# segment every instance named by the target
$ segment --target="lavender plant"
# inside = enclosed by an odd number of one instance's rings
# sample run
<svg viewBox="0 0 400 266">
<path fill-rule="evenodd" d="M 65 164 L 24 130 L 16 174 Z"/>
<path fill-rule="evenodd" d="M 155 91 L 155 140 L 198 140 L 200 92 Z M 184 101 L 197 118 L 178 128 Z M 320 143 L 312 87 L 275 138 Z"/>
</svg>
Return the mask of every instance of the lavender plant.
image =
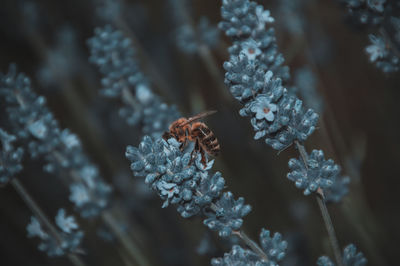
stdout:
<svg viewBox="0 0 400 266">
<path fill-rule="evenodd" d="M 153 190 L 157 191 L 159 195 L 164 201 L 163 207 L 176 203 L 178 211 L 185 219 L 201 213 L 207 217 L 204 221 L 205 225 L 214 231 L 218 231 L 221 237 L 229 237 L 234 231 L 237 235 L 242 223 L 242 219 L 251 209 L 249 205 L 244 205 L 244 198 L 235 200 L 231 192 L 220 193 L 226 183 L 219 172 L 211 176 L 207 170 L 211 169 L 213 161 L 207 162 L 206 166 L 202 165 L 198 156 L 193 167 L 188 165 L 192 155 L 188 152 L 183 154 L 179 149 L 180 144 L 174 138 L 166 142 L 159 137 L 167 129 L 169 124 L 176 118 L 178 114 L 173 106 L 174 114 L 168 115 L 169 119 L 168 123 L 160 123 L 162 127 L 154 127 L 148 131 L 143 125 L 143 133 L 150 132 L 155 140 L 146 135 L 138 148 L 128 146 L 126 156 L 132 161 L 131 168 L 136 176 L 146 176 L 145 181 Z M 118 49 L 109 49 L 95 37 L 101 36 L 97 28 L 97 35 L 88 41 L 92 53 L 91 60 L 99 66 L 108 60 L 98 58 L 99 50 L 103 49 L 103 57 L 109 56 L 110 50 L 113 55 L 111 62 L 118 62 L 119 58 L 118 54 L 124 54 L 129 56 L 121 56 L 127 63 L 112 63 L 111 69 L 118 73 L 123 73 L 121 65 L 138 65 L 130 55 L 134 53 L 128 45 L 130 41 L 126 38 L 125 46 Z M 117 78 L 123 85 L 134 79 L 128 77 L 139 76 L 142 83 L 136 82 L 136 95 L 140 103 L 144 104 L 143 95 L 158 99 L 151 91 L 144 87 L 143 83 L 147 81 L 138 68 L 126 67 L 128 74 Z M 115 30 L 115 35 L 108 39 L 113 40 L 115 47 L 122 43 L 122 34 Z M 122 113 L 128 114 L 132 116 L 140 115 L 137 110 L 123 109 Z M 262 250 L 258 249 L 259 261 L 268 260 Z M 122 93 L 115 87 L 106 95 L 117 95 Z M 157 113 L 158 105 L 149 105 L 148 109 Z M 105 76 L 104 81 L 110 72 L 104 67 L 100 69 Z M 127 92 L 123 91 L 123 97 L 132 97 Z M 157 117 L 149 117 L 148 120 L 158 121 Z M 111 28 L 107 25 L 106 29 L 110 34 Z M 213 213 L 205 210 L 210 208 L 214 209 Z M 122 90 L 126 90 L 129 86 L 125 86 Z M 281 245 L 286 245 L 283 240 Z M 106 38 L 105 33 L 101 37 Z M 283 258 L 283 253 L 279 259 Z"/>
<path fill-rule="evenodd" d="M 255 139 L 265 138 L 266 143 L 275 149 L 280 150 L 295 143 L 300 143 L 306 140 L 315 129 L 319 115 L 312 109 L 305 110 L 302 105 L 302 101 L 294 95 L 289 94 L 283 83 L 289 79 L 288 66 L 282 66 L 283 56 L 278 53 L 273 28 L 266 29 L 266 24 L 275 21 L 269 15 L 269 11 L 264 11 L 262 6 L 258 5 L 251 1 L 234 0 L 232 1 L 223 1 L 221 13 L 224 20 L 220 24 L 221 29 L 225 30 L 228 36 L 234 37 L 234 42 L 230 50 L 230 59 L 223 64 L 226 71 L 225 82 L 233 95 L 244 107 L 239 111 L 240 115 L 250 117 L 251 124 L 256 132 Z M 333 184 L 313 174 L 306 175 L 300 174 L 295 178 L 296 174 L 291 174 L 290 178 L 298 181 L 300 187 L 309 187 L 305 184 L 314 184 L 306 190 L 306 194 L 321 186 L 326 188 Z M 305 163 L 303 159 L 303 165 L 311 165 L 319 171 L 324 167 L 319 166 L 313 155 L 310 162 Z M 291 167 L 301 168 L 299 160 L 291 159 Z M 264 36 L 266 46 L 256 40 L 259 36 Z M 232 49 L 240 46 L 245 47 L 244 50 Z M 270 61 L 266 61 L 266 54 L 272 54 L 268 57 Z M 314 180 L 321 183 L 316 185 Z M 323 160 L 320 154 L 319 160 Z"/>
<path fill-rule="evenodd" d="M 77 252 L 83 236 L 83 232 L 79 230 L 79 227 L 75 220 L 74 216 L 66 216 L 65 209 L 58 209 L 57 215 L 55 219 L 56 223 L 60 230 L 58 235 L 62 237 L 61 241 L 53 236 L 43 228 L 41 224 L 37 218 L 33 216 L 31 217 L 31 221 L 26 228 L 28 233 L 28 238 L 37 237 L 42 240 L 41 241 L 38 247 L 39 250 L 47 253 L 47 255 L 51 257 L 58 256 L 62 256 L 66 254 L 71 253 Z"/>
<path fill-rule="evenodd" d="M 206 47 L 210 49 L 216 48 L 219 43 L 219 29 L 214 25 L 212 25 L 207 17 L 201 16 L 197 23 L 194 21 L 193 2 L 184 0 L 171 0 L 167 1 L 169 9 L 173 10 L 172 15 L 176 30 L 175 29 L 173 40 L 174 44 L 183 52 L 187 54 L 192 54 L 201 53 L 200 50 Z"/>
<path fill-rule="evenodd" d="M 68 178 L 64 180 L 70 188 L 70 201 L 74 203 L 76 209 L 83 218 L 88 219 L 99 217 L 113 232 L 123 244 L 133 260 L 139 263 L 148 264 L 139 252 L 135 243 L 118 228 L 117 223 L 111 213 L 104 211 L 109 205 L 112 188 L 103 181 L 97 168 L 89 159 L 84 152 L 78 138 L 67 129 L 61 130 L 57 122 L 48 108 L 44 97 L 36 95 L 31 88 L 30 79 L 22 73 L 17 73 L 15 65 L 11 65 L 8 73 L 0 75 L 0 95 L 4 97 L 7 104 L 6 108 L 12 130 L 25 144 L 32 158 L 41 156 L 47 161 L 43 168 L 45 171 L 59 175 L 64 175 Z"/>
<path fill-rule="evenodd" d="M 252 250 L 244 250 L 239 246 L 234 246 L 231 255 L 226 254 L 224 258 L 213 260 L 212 265 L 227 265 L 231 261 L 241 265 L 254 262 L 258 265 L 274 265 L 284 257 L 287 244 L 277 232 L 271 239 L 269 231 L 263 229 L 260 235 L 260 241 L 261 247 L 251 240 L 240 230 L 245 216 L 250 212 L 251 206 L 244 203 L 244 198 L 235 199 L 231 192 L 223 192 L 225 181 L 219 172 L 213 174 L 209 173 L 214 162 L 207 160 L 205 165 L 201 163 L 201 155 L 198 154 L 194 164 L 190 164 L 192 154 L 188 151 L 180 151 L 181 144 L 176 139 L 172 138 L 167 141 L 161 138 L 154 140 L 146 135 L 138 147 L 128 146 L 126 152 L 126 156 L 131 162 L 131 168 L 135 176 L 145 177 L 145 183 L 159 195 L 164 202 L 163 207 L 173 204 L 177 206 L 177 210 L 184 219 L 197 215 L 202 215 L 207 218 L 202 222 L 211 230 L 218 231 L 219 236 L 226 237 L 238 234 Z M 238 251 L 240 255 L 236 255 Z"/>
<path fill-rule="evenodd" d="M 28 193 L 20 182 L 15 178 L 22 169 L 21 161 L 23 154 L 23 150 L 21 147 L 14 149 L 12 142 L 16 142 L 16 137 L 9 134 L 0 128 L 0 139 L 2 143 L 2 149 L 0 155 L 0 183 L 3 185 L 10 182 L 29 208 L 36 214 L 45 225 L 46 229 L 42 229 L 41 224 L 37 218 L 33 217 L 31 218 L 31 222 L 27 227 L 28 237 L 38 237 L 43 241 L 38 245 L 39 250 L 46 252 L 49 257 L 68 255 L 71 260 L 75 265 L 84 265 L 82 261 L 75 255 L 71 254 L 77 251 L 81 242 L 83 235 L 83 231 L 77 231 L 79 228 L 72 216 L 66 217 L 64 209 L 60 209 L 56 218 L 56 223 L 63 232 L 58 232 L 45 215 L 41 209 Z"/>
<path fill-rule="evenodd" d="M 16 142 L 16 137 L 7 133 L 7 132 L 0 128 L 0 139 L 2 146 L 0 157 L 0 184 L 4 185 L 7 183 L 20 172 L 23 168 L 21 162 L 23 154 L 23 149 L 20 147 L 14 148 L 13 142 Z"/>
<path fill-rule="evenodd" d="M 366 25 L 378 25 L 382 23 L 384 19 L 383 17 L 386 6 L 392 1 L 381 0 L 377 0 L 373 1 L 369 0 L 341 0 L 346 7 L 348 12 L 358 23 Z"/>
<path fill-rule="evenodd" d="M 350 181 L 348 177 L 342 177 L 340 174 L 341 168 L 331 160 L 325 160 L 323 150 L 313 150 L 309 156 L 306 163 L 301 159 L 291 159 L 289 162 L 289 167 L 292 171 L 287 176 L 289 180 L 294 181 L 297 188 L 304 189 L 304 195 L 308 195 L 318 190 L 316 189 L 323 189 L 326 202 L 340 202 L 341 198 L 347 194 L 348 190 L 347 186 Z"/>
<path fill-rule="evenodd" d="M 48 172 L 71 172 L 73 179 L 70 183 L 71 194 L 70 199 L 75 205 L 76 209 L 80 212 L 81 216 L 87 218 L 97 216 L 106 207 L 111 190 L 109 186 L 102 181 L 97 169 L 89 160 L 83 152 L 80 142 L 76 135 L 71 134 L 67 129 L 61 130 L 58 125 L 52 114 L 46 106 L 46 102 L 45 98 L 34 93 L 31 88 L 30 79 L 21 73 L 17 73 L 16 66 L 11 65 L 8 73 L 0 76 L 1 82 L 0 93 L 5 99 L 7 103 L 7 110 L 12 131 L 21 139 L 25 141 L 31 157 L 35 158 L 39 156 L 43 156 L 47 162 L 43 169 Z"/>
<path fill-rule="evenodd" d="M 167 142 L 159 138 L 162 133 L 160 129 L 167 130 L 167 125 L 147 131 L 153 133 L 154 140 L 146 135 L 138 148 L 128 146 L 126 156 L 132 161 L 131 168 L 136 176 L 146 176 L 145 181 L 153 190 L 157 191 L 159 195 L 164 201 L 163 207 L 173 204 L 178 205 L 177 209 L 183 217 L 187 218 L 202 213 L 208 218 L 204 222 L 211 230 L 218 231 L 220 236 L 228 238 L 234 231 L 237 235 L 242 223 L 242 219 L 251 209 L 249 205 L 244 205 L 244 198 L 235 200 L 231 192 L 221 193 L 225 183 L 220 173 L 215 173 L 212 177 L 207 171 L 212 167 L 213 161 L 207 162 L 206 166 L 202 165 L 199 156 L 195 162 L 195 166 L 190 166 L 191 155 L 187 152 L 183 154 L 179 148 L 180 144 L 175 139 L 171 139 Z M 130 47 L 130 41 L 118 31 L 113 31 L 110 25 L 103 29 L 96 29 L 96 36 L 88 41 L 92 54 L 90 60 L 100 67 L 100 71 L 106 76 L 102 80 L 102 85 L 118 84 L 112 88 L 104 87 L 105 95 L 114 97 L 122 95 L 123 99 L 133 99 L 132 94 L 127 90 L 130 86 L 136 89 L 136 95 L 140 103 L 144 104 L 142 95 L 153 95 L 150 91 L 146 89 L 144 83 L 148 83 L 144 76 L 139 70 L 133 56 L 133 51 Z M 135 117 L 140 116 L 138 110 L 125 109 L 121 112 Z M 268 261 L 268 257 L 258 247 L 259 261 Z M 149 109 L 157 109 L 157 106 L 149 106 Z M 211 207 L 213 212 L 205 211 Z M 142 127 L 145 134 L 147 127 Z M 131 106 L 135 106 L 132 100 Z M 279 259 L 283 257 L 283 252 Z M 248 238 L 242 235 L 244 239 Z"/>
<path fill-rule="evenodd" d="M 132 46 L 130 39 L 124 36 L 121 31 L 114 29 L 110 24 L 102 28 L 95 29 L 95 36 L 88 40 L 88 44 L 90 48 L 91 54 L 89 61 L 98 67 L 103 76 L 101 82 L 103 88 L 101 92 L 104 96 L 114 98 L 120 98 L 123 103 L 123 107 L 119 109 L 119 114 L 124 117 L 129 125 L 139 125 L 142 129 L 144 134 L 150 134 L 155 137 L 160 136 L 168 127 L 170 123 L 180 116 L 175 106 L 169 106 L 161 101 L 159 97 L 153 93 L 150 87 L 150 83 L 145 77 L 141 70 L 134 56 L 135 52 Z"/>
<path fill-rule="evenodd" d="M 349 17 L 356 23 L 366 27 L 373 32 L 369 34 L 369 39 L 370 43 L 365 50 L 369 57 L 370 62 L 374 64 L 385 73 L 397 72 L 399 70 L 400 58 L 399 48 L 400 46 L 400 41 L 398 37 L 400 33 L 400 20 L 398 12 L 400 8 L 398 1 L 384 0 L 342 0 L 343 4 L 347 7 Z"/>
<path fill-rule="evenodd" d="M 109 239 L 108 243 L 95 243 L 100 252 L 107 244 L 107 250 L 121 256 L 121 263 L 129 265 L 149 265 L 159 263 L 175 265 L 191 265 L 190 253 L 175 248 L 182 245 L 189 247 L 198 234 L 188 234 L 164 211 L 162 224 L 154 218 L 156 214 L 145 211 L 155 202 L 147 194 L 146 201 L 135 193 L 143 189 L 126 183 L 126 173 L 115 156 L 101 145 L 105 127 L 98 127 L 101 117 L 93 119 L 91 115 L 107 111 L 102 98 L 94 98 L 86 74 L 90 74 L 75 49 L 86 27 L 73 38 L 60 39 L 53 48 L 45 43 L 55 38 L 41 33 L 42 27 L 47 25 L 37 10 L 46 10 L 46 4 L 23 3 L 22 15 L 34 23 L 25 23 L 23 32 L 30 36 L 6 35 L 6 40 L 28 37 L 30 46 L 22 54 L 26 62 L 33 62 L 39 58 L 45 62 L 34 69 L 42 86 L 63 86 L 62 96 L 50 91 L 44 91 L 56 101 L 62 102 L 57 110 L 65 105 L 84 107 L 73 109 L 72 122 L 78 127 L 87 122 L 82 129 L 90 138 L 100 137 L 89 144 L 102 152 L 95 155 L 100 161 L 109 163 L 103 167 L 113 178 L 114 188 L 105 182 L 98 168 L 84 151 L 82 140 L 69 129 L 63 129 L 56 117 L 47 106 L 46 99 L 33 91 L 30 79 L 11 65 L 8 73 L 0 74 L 0 186 L 11 186 L 31 211 L 30 223 L 26 227 L 28 237 L 37 239 L 39 250 L 51 257 L 66 257 L 76 266 L 85 265 L 80 256 L 94 254 L 89 248 L 81 249 L 84 234 L 88 238 L 88 247 L 94 244 L 91 230 L 83 232 L 78 223 L 102 228 L 96 234 L 102 238 Z M 221 173 L 213 170 L 214 162 L 206 155 L 196 154 L 191 142 L 187 147 L 174 138 L 166 139 L 161 137 L 171 123 L 182 116 L 175 106 L 166 104 L 157 92 L 168 94 L 172 92 L 155 74 L 153 66 L 168 66 L 170 74 L 179 60 L 172 60 L 166 49 L 147 57 L 141 44 L 151 44 L 150 48 L 169 37 L 171 32 L 154 30 L 154 24 L 165 18 L 159 15 L 166 7 L 157 3 L 145 3 L 133 13 L 126 11 L 137 6 L 120 0 L 95 0 L 91 10 L 95 19 L 100 18 L 110 24 L 95 29 L 94 34 L 87 42 L 90 52 L 90 62 L 97 67 L 101 76 L 100 95 L 115 101 L 119 115 L 128 125 L 140 128 L 142 139 L 138 145 L 126 147 L 125 157 L 130 161 L 132 173 L 162 199 L 162 209 L 173 205 L 183 218 L 200 218 L 208 233 L 219 236 L 223 244 L 228 242 L 230 250 L 220 257 L 211 259 L 211 265 L 256 265 L 301 264 L 310 259 L 294 255 L 288 260 L 288 242 L 280 234 L 261 229 L 258 241 L 253 241 L 243 230 L 245 218 L 253 208 L 241 197 L 237 197 L 227 189 L 227 182 Z M 300 153 L 289 161 L 288 179 L 306 196 L 315 196 L 325 222 L 335 261 L 324 255 L 317 260 L 317 265 L 366 265 L 367 259 L 352 243 L 343 249 L 339 246 L 327 207 L 327 203 L 340 203 L 349 191 L 350 178 L 342 175 L 341 167 L 327 156 L 326 150 L 315 149 L 308 153 L 304 144 L 318 127 L 319 114 L 324 108 L 311 71 L 302 68 L 294 76 L 293 83 L 283 55 L 279 51 L 272 25 L 275 21 L 269 10 L 251 0 L 222 0 L 221 14 L 223 19 L 219 26 L 233 42 L 228 49 L 229 57 L 223 65 L 225 75 L 223 80 L 218 57 L 213 58 L 216 51 L 224 54 L 224 44 L 218 39 L 219 31 L 209 23 L 207 17 L 197 17 L 186 9 L 186 0 L 170 0 L 176 7 L 171 17 L 181 26 L 173 31 L 175 44 L 184 53 L 197 55 L 186 59 L 202 61 L 217 85 L 228 89 L 240 105 L 239 115 L 249 118 L 255 139 L 263 141 L 274 150 L 280 152 L 293 146 Z M 371 61 L 386 73 L 398 71 L 399 65 L 400 22 L 397 2 L 393 0 L 342 0 L 347 6 L 353 19 L 367 28 L 371 44 L 366 49 Z M 24 178 L 37 177 L 38 168 L 53 176 L 58 176 L 69 192 L 68 199 L 73 206 L 52 206 L 57 211 L 55 219 L 49 219 L 42 209 L 35 201 L 24 186 Z M 181 96 L 187 108 L 219 104 L 225 106 L 218 113 L 226 117 L 226 108 L 232 106 L 221 92 L 210 86 L 197 95 L 186 92 Z M 284 3 L 279 8 L 283 23 L 291 35 L 308 29 L 298 1 Z M 374 244 L 364 232 L 379 234 L 378 227 L 354 227 L 372 260 L 382 261 L 374 255 Z M 130 29 L 132 20 L 145 9 L 151 11 L 147 16 L 146 27 Z M 239 166 L 232 168 L 246 174 L 259 170 L 263 174 L 267 167 L 257 165 L 251 169 L 246 169 L 246 151 Z M 203 240 L 198 252 L 217 257 L 224 244 L 212 249 Z M 203 67 L 199 67 L 197 88 L 209 85 Z M 288 204 L 299 213 L 301 206 L 286 197 L 274 206 Z M 111 261 L 102 254 L 98 258 L 81 257 L 89 262 L 101 261 L 106 264 Z M 297 220 L 297 226 L 310 226 L 303 212 Z M 83 92 L 74 89 L 72 98 L 66 97 L 75 83 L 86 88 Z M 347 152 L 341 147 L 329 147 L 330 151 L 343 155 Z M 73 207 L 82 220 L 66 214 Z M 272 217 L 271 221 L 285 229 L 286 224 Z M 217 132 L 230 121 L 222 121 L 216 126 Z M 348 211 L 354 208 L 346 200 L 343 210 Z M 297 47 L 305 42 L 296 34 Z M 4 209 L 4 215 L 13 207 L 8 202 Z M 36 184 L 43 193 L 47 184 Z M 358 219 L 358 212 L 344 217 Z M 288 50 L 289 58 L 296 59 L 292 50 Z M 36 51 L 36 57 L 29 57 L 30 50 Z M 4 189 L 4 196 L 8 199 L 10 190 Z M 174 239 L 174 245 L 164 240 L 170 237 Z M 14 259 L 10 253 L 3 263 Z M 53 19 L 53 9 L 45 15 Z M 261 196 L 275 197 L 285 189 L 274 194 Z M 59 33 L 63 33 L 55 23 L 53 27 Z M 222 143 L 234 140 L 224 139 L 218 134 Z M 307 249 L 307 243 L 301 241 L 302 249 Z M 78 118 L 83 109 L 88 112 Z M 86 8 L 84 14 L 89 17 Z"/>
<path fill-rule="evenodd" d="M 240 110 L 241 116 L 249 116 L 252 126 L 256 132 L 255 139 L 265 138 L 266 143 L 275 149 L 281 150 L 295 143 L 300 153 L 300 160 L 292 159 L 288 162 L 292 172 L 288 174 L 288 178 L 296 183 L 297 188 L 305 189 L 304 194 L 307 195 L 318 191 L 317 200 L 321 209 L 338 265 L 342 264 L 337 241 L 324 201 L 326 200 L 324 194 L 336 181 L 335 188 L 340 188 L 329 192 L 331 200 L 337 200 L 348 190 L 345 186 L 349 182 L 341 182 L 342 179 L 337 177 L 339 173 L 339 167 L 330 160 L 325 161 L 322 151 L 315 151 L 309 156 L 301 143 L 305 141 L 314 130 L 318 119 L 318 114 L 312 109 L 305 110 L 302 105 L 302 101 L 295 96 L 289 94 L 283 86 L 289 78 L 287 67 L 283 67 L 283 56 L 277 52 L 277 48 L 273 28 L 267 28 L 267 24 L 275 21 L 270 16 L 270 12 L 254 2 L 247 0 L 222 0 L 221 15 L 223 20 L 219 25 L 222 30 L 233 39 L 233 44 L 229 50 L 230 54 L 229 61 L 223 64 L 226 71 L 225 82 L 233 95 L 245 107 Z"/>
<path fill-rule="evenodd" d="M 219 39 L 219 29 L 211 25 L 207 17 L 201 17 L 194 29 L 192 25 L 186 24 L 181 25 L 177 29 L 175 33 L 176 37 L 176 44 L 181 51 L 188 54 L 192 54 L 197 53 L 201 45 L 205 45 L 210 48 L 214 48 L 218 45 Z"/>
<path fill-rule="evenodd" d="M 370 62 L 375 63 L 377 67 L 386 73 L 397 72 L 399 69 L 399 60 L 398 52 L 394 50 L 398 48 L 390 48 L 397 44 L 391 44 L 387 37 L 381 34 L 378 35 L 370 34 L 369 37 L 370 44 L 365 48 L 365 50 L 369 56 Z"/>
<path fill-rule="evenodd" d="M 351 245 L 346 246 L 343 251 L 343 265 L 348 266 L 362 266 L 367 264 L 367 261 L 362 252 L 357 252 L 356 246 L 353 244 L 349 244 Z M 333 266 L 335 265 L 329 258 L 325 256 L 322 256 L 318 259 L 317 264 L 319 266 Z"/>
<path fill-rule="evenodd" d="M 215 266 L 224 265 L 261 265 L 265 266 L 274 265 L 278 265 L 277 263 L 282 260 L 285 254 L 287 247 L 287 242 L 282 240 L 280 233 L 275 233 L 271 239 L 269 230 L 262 229 L 260 236 L 260 242 L 263 250 L 271 259 L 267 262 L 260 260 L 257 254 L 250 250 L 244 249 L 240 246 L 234 245 L 229 253 L 225 253 L 223 258 L 216 258 L 211 261 L 211 265 Z"/>
</svg>

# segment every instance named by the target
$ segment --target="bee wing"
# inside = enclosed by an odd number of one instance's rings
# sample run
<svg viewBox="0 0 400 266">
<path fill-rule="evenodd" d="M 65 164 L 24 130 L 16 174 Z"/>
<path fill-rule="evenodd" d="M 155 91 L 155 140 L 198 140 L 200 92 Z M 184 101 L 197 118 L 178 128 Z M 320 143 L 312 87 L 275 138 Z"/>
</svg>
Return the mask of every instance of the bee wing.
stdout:
<svg viewBox="0 0 400 266">
<path fill-rule="evenodd" d="M 192 117 L 188 118 L 188 119 L 184 124 L 183 122 L 182 126 L 190 123 L 205 117 L 213 114 L 217 112 L 218 111 L 212 110 L 210 111 L 205 111 L 198 114 Z"/>
</svg>

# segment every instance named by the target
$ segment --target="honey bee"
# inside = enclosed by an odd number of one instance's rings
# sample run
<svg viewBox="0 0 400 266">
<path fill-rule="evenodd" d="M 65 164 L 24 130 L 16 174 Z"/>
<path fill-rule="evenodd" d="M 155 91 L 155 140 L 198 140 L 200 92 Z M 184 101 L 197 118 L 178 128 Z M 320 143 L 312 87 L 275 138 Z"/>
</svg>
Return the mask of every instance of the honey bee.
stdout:
<svg viewBox="0 0 400 266">
<path fill-rule="evenodd" d="M 183 150 L 187 145 L 190 140 L 196 143 L 193 150 L 191 153 L 191 159 L 190 164 L 193 161 L 195 153 L 201 153 L 201 162 L 206 168 L 206 160 L 205 153 L 209 154 L 213 156 L 217 156 L 220 150 L 220 146 L 213 132 L 209 129 L 207 125 L 202 122 L 196 122 L 196 121 L 212 114 L 216 113 L 216 111 L 206 111 L 189 118 L 180 118 L 170 124 L 168 131 L 163 134 L 163 137 L 166 141 L 170 138 L 174 138 L 181 143 L 180 149 Z"/>
</svg>

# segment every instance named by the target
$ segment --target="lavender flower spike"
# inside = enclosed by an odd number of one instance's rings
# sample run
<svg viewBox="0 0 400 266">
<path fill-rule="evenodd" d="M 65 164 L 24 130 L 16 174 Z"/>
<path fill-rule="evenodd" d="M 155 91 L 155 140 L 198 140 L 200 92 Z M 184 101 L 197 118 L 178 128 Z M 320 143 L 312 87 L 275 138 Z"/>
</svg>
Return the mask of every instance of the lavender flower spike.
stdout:
<svg viewBox="0 0 400 266">
<path fill-rule="evenodd" d="M 75 218 L 72 216 L 66 216 L 64 208 L 59 210 L 55 219 L 56 223 L 60 230 L 58 233 L 62 239 L 57 239 L 46 230 L 35 217 L 31 217 L 31 221 L 26 228 L 29 238 L 38 237 L 41 241 L 38 247 L 39 250 L 46 252 L 49 257 L 62 256 L 66 254 L 76 252 L 78 249 L 80 244 L 83 237 L 83 232 L 79 230 L 79 227 L 75 221 Z"/>
<path fill-rule="evenodd" d="M 131 168 L 135 176 L 141 176 L 145 177 L 145 182 L 164 200 L 163 207 L 167 207 L 170 204 L 176 205 L 178 211 L 182 217 L 187 218 L 192 216 L 205 214 L 208 218 L 204 222 L 211 230 L 215 230 L 219 232 L 220 236 L 227 237 L 235 230 L 239 230 L 242 224 L 242 218 L 248 214 L 251 209 L 250 205 L 245 205 L 243 197 L 235 200 L 231 192 L 222 193 L 225 183 L 223 178 L 219 172 L 211 174 L 212 161 L 207 161 L 205 168 L 200 161 L 200 155 L 197 156 L 194 163 L 190 163 L 191 159 L 191 151 L 181 151 L 179 142 L 172 138 L 167 141 L 161 138 L 154 140 L 150 136 L 145 136 L 137 148 L 128 145 L 126 152 L 126 156 L 131 162 Z"/>
<path fill-rule="evenodd" d="M 306 166 L 302 159 L 290 159 L 289 163 L 289 167 L 292 171 L 286 176 L 292 181 L 295 182 L 297 188 L 304 189 L 304 194 L 308 195 L 315 191 L 319 188 L 325 189 L 330 187 L 333 183 L 333 178 L 340 173 L 340 167 L 331 160 L 325 160 L 324 155 L 322 150 L 313 150 L 309 157 Z"/>
<path fill-rule="evenodd" d="M 120 97 L 124 105 L 119 109 L 119 113 L 126 121 L 130 125 L 141 125 L 143 133 L 152 135 L 152 137 L 159 137 L 164 131 L 168 129 L 168 125 L 180 116 L 175 106 L 169 106 L 161 101 L 159 97 L 152 92 L 150 82 L 142 72 L 135 57 L 135 52 L 130 39 L 123 35 L 121 31 L 114 29 L 112 26 L 108 25 L 104 27 L 95 29 L 95 35 L 87 41 L 91 53 L 89 61 L 97 66 L 103 76 L 101 80 L 103 89 L 100 91 L 104 96 L 113 98 Z"/>
<path fill-rule="evenodd" d="M 354 244 L 350 244 L 344 248 L 343 253 L 343 265 L 346 266 L 363 266 L 367 264 L 367 260 L 364 256 L 362 252 L 357 253 L 357 249 L 355 245 Z M 325 256 L 322 256 L 318 259 L 317 264 L 319 266 L 335 266 L 335 264 L 331 261 L 329 257 Z"/>
<path fill-rule="evenodd" d="M 0 184 L 5 184 L 21 171 L 23 167 L 22 168 L 21 162 L 23 154 L 23 149 L 19 147 L 15 149 L 12 144 L 16 139 L 16 137 L 7 133 L 7 132 L 0 128 L 0 139 L 2 146 L 0 153 Z"/>
<path fill-rule="evenodd" d="M 216 266 L 220 266 L 238 265 L 243 266 L 247 265 L 262 266 L 277 266 L 279 262 L 283 259 L 286 254 L 287 246 L 287 242 L 283 240 L 280 234 L 276 232 L 271 238 L 270 231 L 262 229 L 260 236 L 260 240 L 261 248 L 268 257 L 268 261 L 261 259 L 257 254 L 250 250 L 241 248 L 240 246 L 233 246 L 230 253 L 225 253 L 223 258 L 215 258 L 211 260 L 211 265 Z"/>
<path fill-rule="evenodd" d="M 0 96 L 4 97 L 10 125 L 12 131 L 28 148 L 31 157 L 36 157 L 41 156 L 45 159 L 46 163 L 44 170 L 48 172 L 71 173 L 69 182 L 71 191 L 70 200 L 74 202 L 76 207 L 81 214 L 81 216 L 86 218 L 96 216 L 108 205 L 109 197 L 111 193 L 111 187 L 104 183 L 95 165 L 94 166 L 84 152 L 80 142 L 77 136 L 73 134 L 67 129 L 62 130 L 51 112 L 46 105 L 46 99 L 42 96 L 37 95 L 31 87 L 30 80 L 24 73 L 17 73 L 16 65 L 11 65 L 8 73 L 4 75 L 0 73 Z M 79 201 L 75 190 L 77 186 L 84 188 L 79 195 Z"/>
</svg>

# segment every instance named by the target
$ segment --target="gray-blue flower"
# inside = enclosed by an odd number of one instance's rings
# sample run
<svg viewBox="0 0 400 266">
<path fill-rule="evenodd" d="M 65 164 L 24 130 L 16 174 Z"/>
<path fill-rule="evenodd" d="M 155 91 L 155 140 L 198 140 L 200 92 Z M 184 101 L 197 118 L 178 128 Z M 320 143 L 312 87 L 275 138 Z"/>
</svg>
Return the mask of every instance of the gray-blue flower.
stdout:
<svg viewBox="0 0 400 266">
<path fill-rule="evenodd" d="M 277 105 L 272 103 L 270 98 L 266 96 L 261 96 L 256 98 L 256 99 L 250 108 L 250 109 L 255 115 L 256 119 L 260 119 L 258 120 L 264 119 L 270 122 L 272 122 L 273 121 L 275 117 L 274 113 L 276 113 L 277 109 Z"/>
<path fill-rule="evenodd" d="M 344 248 L 342 257 L 343 263 L 344 266 L 364 266 L 367 264 L 367 260 L 364 256 L 362 252 L 357 252 L 357 248 L 354 244 L 350 244 Z M 318 259 L 317 264 L 319 266 L 335 266 L 335 264 L 331 261 L 329 257 L 325 256 L 322 256 Z"/>
<path fill-rule="evenodd" d="M 322 150 L 313 150 L 309 156 L 305 166 L 302 158 L 298 159 L 290 159 L 289 163 L 289 167 L 291 171 L 287 176 L 291 181 L 295 182 L 296 187 L 300 189 L 304 189 L 304 194 L 308 195 L 320 188 L 324 190 L 332 186 L 340 172 L 340 167 L 334 163 L 332 159 L 326 160 L 324 159 L 324 155 Z"/>
</svg>

